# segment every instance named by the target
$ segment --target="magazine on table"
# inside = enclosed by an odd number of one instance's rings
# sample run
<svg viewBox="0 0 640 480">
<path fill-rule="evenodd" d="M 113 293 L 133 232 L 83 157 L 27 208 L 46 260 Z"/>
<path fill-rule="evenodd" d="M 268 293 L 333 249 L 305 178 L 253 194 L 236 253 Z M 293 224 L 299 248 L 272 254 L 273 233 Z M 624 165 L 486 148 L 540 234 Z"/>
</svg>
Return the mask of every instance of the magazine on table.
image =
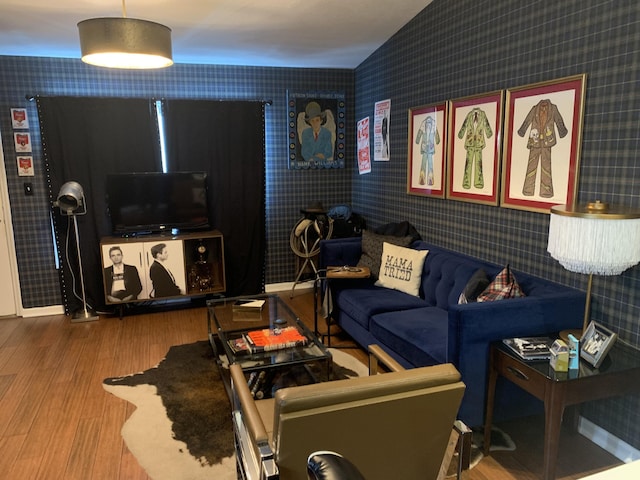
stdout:
<svg viewBox="0 0 640 480">
<path fill-rule="evenodd" d="M 228 340 L 228 344 L 232 351 L 236 354 L 246 354 L 251 353 L 251 349 L 247 340 L 243 335 L 241 337 L 233 339 Z"/>
<path fill-rule="evenodd" d="M 542 336 L 540 337 L 517 337 L 505 339 L 504 338 L 503 343 L 524 360 L 549 360 L 551 355 L 550 348 L 554 340 L 550 337 Z"/>
<path fill-rule="evenodd" d="M 266 302 L 265 300 L 245 299 L 241 299 L 236 301 L 233 305 L 233 311 L 240 312 L 260 312 L 264 306 Z"/>
</svg>

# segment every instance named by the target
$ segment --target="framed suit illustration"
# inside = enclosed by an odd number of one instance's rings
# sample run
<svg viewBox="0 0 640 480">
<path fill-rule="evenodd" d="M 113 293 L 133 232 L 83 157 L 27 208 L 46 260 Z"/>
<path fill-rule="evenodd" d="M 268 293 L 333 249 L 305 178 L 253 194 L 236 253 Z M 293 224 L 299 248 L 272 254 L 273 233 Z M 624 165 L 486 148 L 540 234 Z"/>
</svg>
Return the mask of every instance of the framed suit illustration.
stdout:
<svg viewBox="0 0 640 480">
<path fill-rule="evenodd" d="M 500 91 L 489 93 L 467 97 L 451 101 L 449 108 L 449 128 L 447 192 L 447 198 L 457 200 L 497 206 L 499 197 L 499 190 L 503 105 L 504 93 Z"/>
<path fill-rule="evenodd" d="M 506 94 L 505 137 L 503 152 L 502 190 L 500 206 L 510 208 L 548 213 L 551 206 L 561 204 L 572 204 L 575 198 L 578 178 L 585 91 L 586 74 L 509 89 Z"/>
<path fill-rule="evenodd" d="M 429 196 L 437 198 L 444 198 L 445 192 L 446 165 L 447 113 L 447 101 L 437 104 L 422 106 L 409 109 L 408 130 L 408 157 L 407 180 L 407 193 L 416 195 Z"/>
</svg>

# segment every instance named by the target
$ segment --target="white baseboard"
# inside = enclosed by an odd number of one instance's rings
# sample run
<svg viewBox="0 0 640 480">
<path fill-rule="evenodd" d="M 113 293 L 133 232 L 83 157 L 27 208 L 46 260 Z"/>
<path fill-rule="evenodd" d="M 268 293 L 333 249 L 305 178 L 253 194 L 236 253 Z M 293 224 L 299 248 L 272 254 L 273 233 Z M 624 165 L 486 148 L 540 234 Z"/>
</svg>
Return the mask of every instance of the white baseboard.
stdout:
<svg viewBox="0 0 640 480">
<path fill-rule="evenodd" d="M 52 305 L 52 306 L 29 308 L 23 309 L 19 315 L 26 318 L 32 317 L 65 314 L 63 305 Z M 269 284 L 265 286 L 265 293 L 271 293 L 287 291 L 291 291 L 291 290 L 295 282 L 282 282 L 284 283 Z M 313 289 L 313 280 L 302 282 L 295 285 L 294 293 L 308 291 Z"/>
<path fill-rule="evenodd" d="M 581 416 L 578 425 L 578 432 L 613 455 L 620 460 L 626 463 L 640 459 L 640 451 L 610 433 L 587 419 Z"/>
<path fill-rule="evenodd" d="M 30 308 L 22 309 L 20 316 L 27 318 L 41 316 L 46 316 L 64 314 L 64 307 L 61 305 L 53 305 L 51 306 Z"/>
<path fill-rule="evenodd" d="M 291 290 L 295 282 L 282 282 L 284 283 L 270 284 L 265 285 L 265 293 L 271 293 L 287 291 L 291 291 Z M 306 281 L 296 284 L 294 291 L 294 293 L 297 292 L 312 290 L 313 288 L 313 280 Z"/>
</svg>

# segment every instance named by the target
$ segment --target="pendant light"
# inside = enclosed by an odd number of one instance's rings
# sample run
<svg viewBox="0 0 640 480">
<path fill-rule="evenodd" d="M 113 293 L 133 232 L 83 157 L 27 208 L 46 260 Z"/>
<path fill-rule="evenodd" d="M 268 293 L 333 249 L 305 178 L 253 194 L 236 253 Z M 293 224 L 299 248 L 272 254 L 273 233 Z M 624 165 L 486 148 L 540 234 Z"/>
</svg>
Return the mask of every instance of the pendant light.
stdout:
<svg viewBox="0 0 640 480">
<path fill-rule="evenodd" d="M 163 68 L 172 65 L 171 29 L 163 25 L 153 22 L 139 19 L 127 18 L 125 0 L 122 0 L 122 17 L 109 17 L 88 19 L 78 23 L 82 61 L 89 64 L 111 68 L 134 69 L 144 69 Z"/>
</svg>

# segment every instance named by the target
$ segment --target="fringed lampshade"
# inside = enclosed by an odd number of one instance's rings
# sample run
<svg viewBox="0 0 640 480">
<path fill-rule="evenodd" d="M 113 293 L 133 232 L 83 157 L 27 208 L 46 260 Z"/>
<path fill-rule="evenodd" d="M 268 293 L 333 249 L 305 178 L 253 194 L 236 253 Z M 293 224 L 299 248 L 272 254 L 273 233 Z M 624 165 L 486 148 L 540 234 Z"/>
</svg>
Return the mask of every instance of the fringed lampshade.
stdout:
<svg viewBox="0 0 640 480">
<path fill-rule="evenodd" d="M 564 206 L 555 206 L 551 208 L 548 244 L 547 252 L 565 268 L 570 271 L 589 275 L 583 330 L 587 327 L 589 321 L 592 280 L 593 274 L 607 276 L 618 275 L 640 262 L 640 210 L 618 207 L 614 208 L 597 200 L 585 206 L 572 207 Z"/>
</svg>

